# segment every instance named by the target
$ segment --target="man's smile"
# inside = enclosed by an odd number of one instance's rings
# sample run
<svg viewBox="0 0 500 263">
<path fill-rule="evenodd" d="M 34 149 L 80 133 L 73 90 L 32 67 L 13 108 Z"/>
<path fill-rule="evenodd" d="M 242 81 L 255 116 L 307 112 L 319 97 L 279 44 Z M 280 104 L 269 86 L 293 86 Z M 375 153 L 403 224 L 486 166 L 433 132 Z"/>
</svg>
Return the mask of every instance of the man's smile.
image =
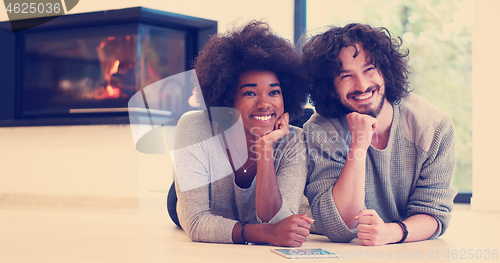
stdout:
<svg viewBox="0 0 500 263">
<path fill-rule="evenodd" d="M 353 96 L 352 98 L 356 100 L 364 100 L 369 98 L 373 96 L 375 90 L 370 91 L 372 92 L 368 92 L 358 96 Z"/>
<path fill-rule="evenodd" d="M 358 91 L 350 93 L 347 97 L 360 102 L 364 100 L 368 100 L 368 99 L 372 98 L 376 91 L 380 90 L 380 86 L 376 85 L 378 86 L 373 86 L 369 87 L 366 91 L 360 94 L 360 92 Z"/>
</svg>

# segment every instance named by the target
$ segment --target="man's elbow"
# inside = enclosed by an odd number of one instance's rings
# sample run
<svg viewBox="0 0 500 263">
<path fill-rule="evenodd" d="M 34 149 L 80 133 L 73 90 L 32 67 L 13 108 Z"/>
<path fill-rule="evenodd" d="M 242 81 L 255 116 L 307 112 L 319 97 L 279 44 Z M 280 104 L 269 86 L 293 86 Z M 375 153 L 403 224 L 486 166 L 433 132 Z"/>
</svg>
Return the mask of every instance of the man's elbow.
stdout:
<svg viewBox="0 0 500 263">
<path fill-rule="evenodd" d="M 343 230 L 329 229 L 324 226 L 325 225 L 316 224 L 319 221 L 315 221 L 316 227 L 319 232 L 328 237 L 329 240 L 333 242 L 340 243 L 348 243 L 352 241 L 357 235 L 355 231 Z"/>
</svg>

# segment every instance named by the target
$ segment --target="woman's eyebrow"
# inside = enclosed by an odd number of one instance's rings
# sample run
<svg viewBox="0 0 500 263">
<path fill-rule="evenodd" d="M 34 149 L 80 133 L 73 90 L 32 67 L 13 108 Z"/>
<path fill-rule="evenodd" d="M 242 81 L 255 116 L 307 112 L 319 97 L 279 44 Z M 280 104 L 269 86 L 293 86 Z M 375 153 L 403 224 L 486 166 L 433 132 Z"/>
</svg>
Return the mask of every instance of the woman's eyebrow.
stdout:
<svg viewBox="0 0 500 263">
<path fill-rule="evenodd" d="M 244 84 L 238 88 L 241 89 L 245 87 L 255 87 L 258 85 L 253 83 L 249 83 L 248 84 Z"/>
<path fill-rule="evenodd" d="M 238 88 L 241 89 L 245 87 L 257 87 L 257 84 L 251 83 L 247 83 L 249 84 L 243 84 L 243 85 Z M 280 83 L 272 83 L 271 82 L 270 87 L 275 87 L 279 86 L 280 88 Z"/>
</svg>

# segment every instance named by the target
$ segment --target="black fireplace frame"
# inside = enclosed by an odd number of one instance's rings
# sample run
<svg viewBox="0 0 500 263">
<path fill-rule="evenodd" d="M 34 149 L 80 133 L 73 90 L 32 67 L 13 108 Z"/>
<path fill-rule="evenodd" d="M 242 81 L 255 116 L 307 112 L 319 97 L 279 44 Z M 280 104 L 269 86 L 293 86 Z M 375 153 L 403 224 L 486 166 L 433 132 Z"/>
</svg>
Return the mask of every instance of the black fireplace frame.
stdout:
<svg viewBox="0 0 500 263">
<path fill-rule="evenodd" d="M 23 66 L 24 38 L 31 33 L 48 32 L 69 29 L 75 30 L 103 26 L 134 23 L 158 26 L 187 31 L 186 48 L 186 70 L 192 69 L 194 60 L 198 53 L 211 35 L 217 33 L 217 22 L 215 21 L 167 12 L 141 7 L 123 9 L 102 11 L 61 16 L 47 23 L 15 33 L 12 32 L 9 22 L 0 22 L 0 127 L 31 126 L 76 125 L 129 124 L 128 114 L 118 113 L 92 114 L 81 115 L 77 117 L 45 118 L 34 118 L 26 119 L 20 114 L 21 92 L 23 81 Z M 25 21 L 29 24 L 33 19 Z"/>
</svg>

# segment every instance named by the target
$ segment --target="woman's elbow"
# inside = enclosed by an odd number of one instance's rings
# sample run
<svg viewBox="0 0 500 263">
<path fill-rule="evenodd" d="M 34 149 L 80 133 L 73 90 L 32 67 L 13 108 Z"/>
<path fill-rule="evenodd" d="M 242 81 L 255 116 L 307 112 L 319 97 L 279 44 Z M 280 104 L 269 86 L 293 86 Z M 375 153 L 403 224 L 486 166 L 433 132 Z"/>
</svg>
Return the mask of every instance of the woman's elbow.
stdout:
<svg viewBox="0 0 500 263">
<path fill-rule="evenodd" d="M 195 242 L 198 242 L 203 241 L 198 237 L 200 237 L 197 225 L 197 222 L 194 220 L 186 220 L 189 222 L 187 222 L 184 220 L 180 220 L 180 224 L 182 228 L 190 239 Z"/>
</svg>

